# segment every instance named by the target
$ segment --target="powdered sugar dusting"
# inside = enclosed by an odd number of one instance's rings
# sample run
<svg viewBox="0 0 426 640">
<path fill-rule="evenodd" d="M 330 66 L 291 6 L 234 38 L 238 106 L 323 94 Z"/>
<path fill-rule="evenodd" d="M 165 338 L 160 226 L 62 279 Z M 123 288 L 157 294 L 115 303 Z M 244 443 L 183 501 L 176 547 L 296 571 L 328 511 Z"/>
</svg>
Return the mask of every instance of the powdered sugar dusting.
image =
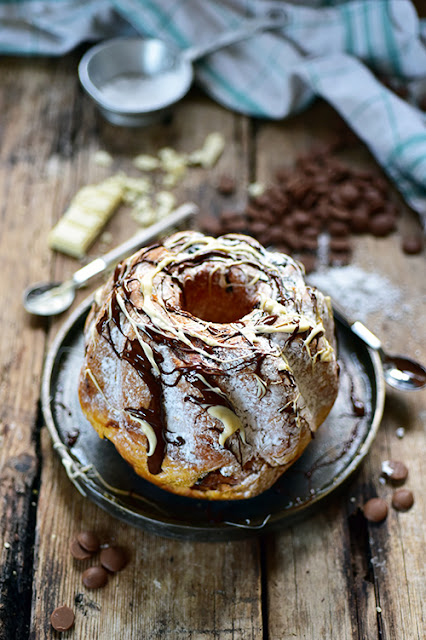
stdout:
<svg viewBox="0 0 426 640">
<path fill-rule="evenodd" d="M 369 273 L 354 265 L 339 267 L 333 267 L 314 273 L 309 276 L 310 283 L 328 295 L 343 307 L 347 314 L 353 318 L 365 321 L 370 314 L 381 311 L 390 318 L 397 319 L 400 312 L 401 291 L 386 278 L 377 273 Z"/>
</svg>

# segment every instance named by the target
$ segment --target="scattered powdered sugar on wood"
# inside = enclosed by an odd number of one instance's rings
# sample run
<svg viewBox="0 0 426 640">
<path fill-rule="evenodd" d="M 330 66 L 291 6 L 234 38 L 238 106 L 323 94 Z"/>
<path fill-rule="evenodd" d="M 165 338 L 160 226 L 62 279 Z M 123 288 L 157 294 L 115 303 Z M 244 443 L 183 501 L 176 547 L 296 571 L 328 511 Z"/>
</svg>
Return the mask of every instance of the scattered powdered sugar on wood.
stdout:
<svg viewBox="0 0 426 640">
<path fill-rule="evenodd" d="M 407 305 L 401 304 L 402 292 L 387 278 L 375 272 L 369 273 L 354 265 L 339 267 L 333 267 L 313 273 L 308 278 L 310 283 L 329 296 L 343 307 L 348 316 L 364 321 L 372 314 L 379 311 L 388 318 L 396 320 L 407 311 Z"/>
</svg>

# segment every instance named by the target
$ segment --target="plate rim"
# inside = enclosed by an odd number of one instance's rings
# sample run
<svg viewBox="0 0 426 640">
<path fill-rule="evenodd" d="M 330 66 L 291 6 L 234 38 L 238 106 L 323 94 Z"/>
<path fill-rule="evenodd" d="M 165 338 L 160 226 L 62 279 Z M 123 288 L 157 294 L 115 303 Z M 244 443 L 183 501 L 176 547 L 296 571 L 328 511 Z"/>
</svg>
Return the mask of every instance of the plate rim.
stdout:
<svg viewBox="0 0 426 640">
<path fill-rule="evenodd" d="M 136 512 L 131 509 L 107 490 L 103 490 L 77 467 L 81 464 L 62 440 L 56 426 L 51 407 L 51 383 L 58 352 L 68 334 L 84 313 L 88 313 L 93 300 L 93 293 L 82 301 L 59 328 L 47 352 L 43 370 L 41 388 L 41 405 L 44 421 L 53 443 L 53 448 L 59 456 L 68 477 L 82 496 L 90 499 L 110 515 L 156 535 L 185 540 L 191 539 L 199 541 L 225 541 L 262 533 L 285 525 L 284 520 L 289 525 L 301 519 L 301 514 L 306 511 L 306 503 L 293 506 L 292 514 L 285 519 L 281 514 L 277 519 L 268 516 L 260 525 L 244 525 L 225 521 L 202 526 L 183 523 L 172 523 Z M 374 397 L 375 407 L 367 434 L 351 461 L 333 480 L 324 490 L 314 496 L 309 503 L 309 507 L 316 507 L 347 482 L 367 454 L 377 434 L 383 415 L 385 399 L 385 383 L 380 355 L 363 342 L 357 335 L 350 332 L 353 337 L 367 352 L 371 362 L 376 389 Z M 346 331 L 351 331 L 335 317 L 335 322 Z"/>
</svg>

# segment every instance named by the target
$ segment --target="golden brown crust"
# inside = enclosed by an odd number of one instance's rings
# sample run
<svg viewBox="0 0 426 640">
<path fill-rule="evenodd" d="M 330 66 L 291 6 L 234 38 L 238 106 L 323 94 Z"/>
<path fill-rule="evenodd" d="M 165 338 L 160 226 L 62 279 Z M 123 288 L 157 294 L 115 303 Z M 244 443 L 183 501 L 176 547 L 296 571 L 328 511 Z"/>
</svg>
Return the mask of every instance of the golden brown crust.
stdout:
<svg viewBox="0 0 426 640">
<path fill-rule="evenodd" d="M 190 497 L 227 500 L 251 497 L 269 488 L 302 453 L 331 408 L 337 394 L 338 370 L 334 352 L 333 319 L 325 297 L 305 285 L 300 267 L 289 258 L 265 251 L 255 240 L 234 234 L 213 240 L 195 232 L 177 233 L 160 245 L 144 249 L 122 263 L 97 296 L 86 323 L 86 355 L 80 378 L 79 395 L 83 411 L 100 436 L 108 438 L 139 475 L 167 490 Z"/>
</svg>

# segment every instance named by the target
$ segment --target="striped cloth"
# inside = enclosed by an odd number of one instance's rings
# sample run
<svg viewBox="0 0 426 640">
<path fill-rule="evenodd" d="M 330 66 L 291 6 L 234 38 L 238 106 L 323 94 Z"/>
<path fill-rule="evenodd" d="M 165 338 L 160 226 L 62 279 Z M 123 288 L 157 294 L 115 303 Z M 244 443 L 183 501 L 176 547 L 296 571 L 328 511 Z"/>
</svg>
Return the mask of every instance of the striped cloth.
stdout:
<svg viewBox="0 0 426 640">
<path fill-rule="evenodd" d="M 182 49 L 208 41 L 225 29 L 238 26 L 245 17 L 264 15 L 277 8 L 285 11 L 288 19 L 285 28 L 255 35 L 250 39 L 209 55 L 195 65 L 197 83 L 213 98 L 230 109 L 260 118 L 280 119 L 307 107 L 315 96 L 321 96 L 333 106 L 366 144 L 412 208 L 420 214 L 426 229 L 426 137 L 425 114 L 416 107 L 415 95 L 426 94 L 426 22 L 419 20 L 410 0 L 311 0 L 282 2 L 278 0 L 28 0 L 18 2 L 0 0 L 0 52 L 7 54 L 44 55 L 63 55 L 81 42 L 137 32 L 143 35 L 159 37 Z M 403 100 L 379 81 L 376 76 L 387 76 L 410 91 L 410 102 Z"/>
</svg>

